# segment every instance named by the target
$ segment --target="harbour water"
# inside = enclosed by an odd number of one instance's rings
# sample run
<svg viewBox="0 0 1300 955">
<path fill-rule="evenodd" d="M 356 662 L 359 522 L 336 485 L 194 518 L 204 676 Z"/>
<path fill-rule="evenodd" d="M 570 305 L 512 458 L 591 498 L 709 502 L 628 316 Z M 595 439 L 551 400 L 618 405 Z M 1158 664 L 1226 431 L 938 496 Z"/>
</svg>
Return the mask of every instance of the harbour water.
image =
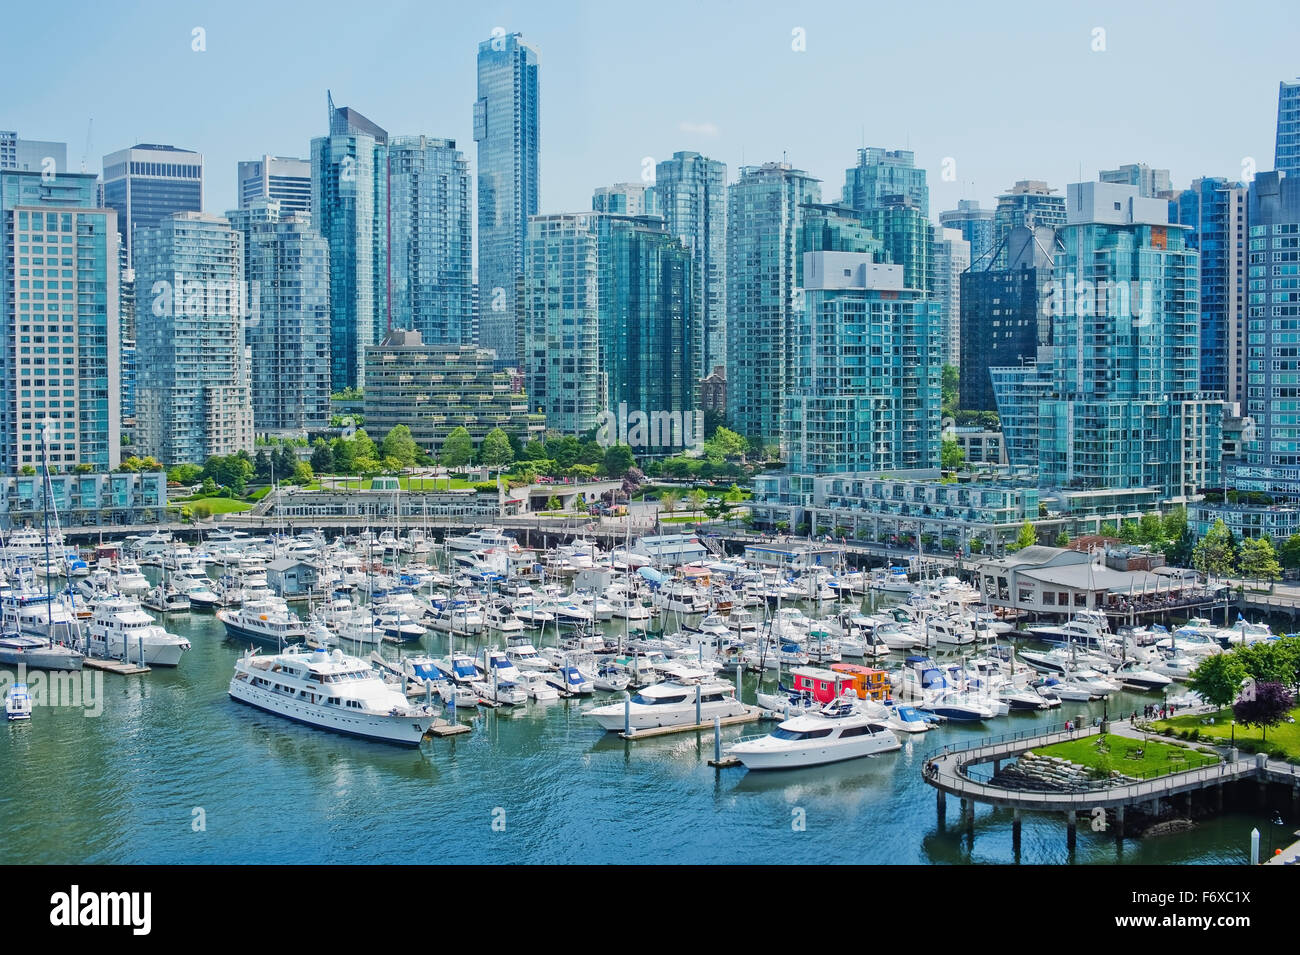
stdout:
<svg viewBox="0 0 1300 955">
<path fill-rule="evenodd" d="M 1102 704 L 1067 703 L 1049 714 L 1012 714 L 980 727 L 950 725 L 907 739 L 901 751 L 814 769 L 767 773 L 712 769 L 713 734 L 682 734 L 625 742 L 580 715 L 589 700 L 575 699 L 460 715 L 474 730 L 458 737 L 430 740 L 412 750 L 355 740 L 295 724 L 232 702 L 226 691 L 241 646 L 225 638 L 221 623 L 206 613 L 168 615 L 167 627 L 192 641 L 180 667 L 127 677 L 105 674 L 103 715 L 87 719 L 79 709 L 39 708 L 30 722 L 6 725 L 0 733 L 0 862 L 9 863 L 934 863 L 1013 863 L 1009 813 L 979 806 L 972 837 L 959 828 L 953 804 L 944 832 L 937 826 L 934 791 L 920 778 L 920 755 L 937 745 L 1102 712 Z M 1055 816 L 1025 816 L 1020 864 L 1245 863 L 1251 829 L 1258 826 L 1266 850 L 1298 826 L 1271 826 L 1262 809 L 1258 818 L 1240 812 L 1197 824 L 1192 831 L 1123 842 L 1081 824 L 1076 852 L 1068 855 L 1063 820 Z M 1159 697 L 1124 693 L 1111 698 L 1109 713 L 1127 712 Z M 430 653 L 446 652 L 446 637 L 431 635 L 422 642 Z M 724 741 L 756 730 L 753 724 L 724 730 Z M 745 699 L 752 703 L 756 676 L 745 674 Z"/>
</svg>

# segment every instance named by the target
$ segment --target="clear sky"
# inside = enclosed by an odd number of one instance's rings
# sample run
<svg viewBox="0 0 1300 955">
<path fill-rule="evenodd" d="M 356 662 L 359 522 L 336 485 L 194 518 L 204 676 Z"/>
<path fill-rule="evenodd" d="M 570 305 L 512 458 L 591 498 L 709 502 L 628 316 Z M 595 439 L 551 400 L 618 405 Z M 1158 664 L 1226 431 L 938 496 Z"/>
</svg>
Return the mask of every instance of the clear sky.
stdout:
<svg viewBox="0 0 1300 955">
<path fill-rule="evenodd" d="M 235 163 L 267 153 L 308 157 L 310 139 L 326 131 L 326 89 L 393 133 L 453 137 L 474 165 L 473 114 L 476 45 L 496 27 L 521 32 L 541 53 L 541 212 L 586 209 L 594 186 L 641 179 L 643 159 L 690 148 L 726 162 L 734 182 L 737 166 L 783 158 L 823 179 L 823 198 L 836 199 L 859 145 L 910 148 L 929 173 L 932 217 L 961 198 L 977 198 L 986 206 L 1017 179 L 1042 178 L 1058 188 L 1124 162 L 1139 161 L 1171 169 L 1176 188 L 1203 174 L 1240 178 L 1247 156 L 1262 170 L 1272 168 L 1278 81 L 1300 75 L 1300 2 L 1285 0 L 1233 4 L 1183 3 L 775 2 L 699 0 L 581 3 L 334 2 L 294 3 L 193 0 L 116 4 L 74 1 L 13 5 L 0 38 L 0 126 L 25 138 L 67 141 L 70 168 L 79 169 L 93 118 L 86 170 L 99 172 L 104 154 L 142 141 L 199 149 L 206 160 L 205 210 L 220 213 L 235 205 Z M 192 50 L 194 27 L 206 30 L 206 51 Z M 942 179 L 946 158 L 956 178 Z"/>
</svg>

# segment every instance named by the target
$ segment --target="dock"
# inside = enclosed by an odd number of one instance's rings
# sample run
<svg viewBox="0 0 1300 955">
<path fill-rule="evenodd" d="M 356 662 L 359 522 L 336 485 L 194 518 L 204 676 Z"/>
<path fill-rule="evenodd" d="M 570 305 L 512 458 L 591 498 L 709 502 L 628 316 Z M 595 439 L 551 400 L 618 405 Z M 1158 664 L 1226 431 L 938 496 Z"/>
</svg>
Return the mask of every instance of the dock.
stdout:
<svg viewBox="0 0 1300 955">
<path fill-rule="evenodd" d="M 471 732 L 472 727 L 466 724 L 443 721 L 436 724 L 430 728 L 429 733 L 434 736 L 439 737 L 449 737 Z"/>
<path fill-rule="evenodd" d="M 83 668 L 87 668 L 115 673 L 123 675 L 129 675 L 142 674 L 152 672 L 150 667 L 124 661 L 86 657 L 82 662 Z"/>
<path fill-rule="evenodd" d="M 618 732 L 618 736 L 625 740 L 649 738 L 680 733 L 693 732 L 712 731 L 715 725 L 711 719 L 708 723 L 690 724 L 680 726 L 658 727 L 641 730 L 634 729 L 629 733 Z M 723 727 L 751 723 L 760 719 L 762 711 L 757 707 L 746 707 L 745 714 L 721 719 L 718 725 Z"/>
</svg>

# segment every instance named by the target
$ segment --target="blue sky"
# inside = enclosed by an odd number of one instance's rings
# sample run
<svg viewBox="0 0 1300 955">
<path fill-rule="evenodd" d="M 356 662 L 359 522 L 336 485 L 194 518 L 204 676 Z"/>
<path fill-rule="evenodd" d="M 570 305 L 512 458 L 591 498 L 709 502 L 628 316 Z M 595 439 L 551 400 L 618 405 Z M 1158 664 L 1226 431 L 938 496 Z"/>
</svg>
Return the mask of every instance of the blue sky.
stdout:
<svg viewBox="0 0 1300 955">
<path fill-rule="evenodd" d="M 1201 174 L 1239 177 L 1247 156 L 1262 170 L 1272 168 L 1277 82 L 1300 74 L 1300 5 L 1292 1 L 1229 6 L 1203 3 L 780 3 L 703 0 L 613 3 L 316 2 L 291 4 L 173 0 L 167 2 L 23 4 L 8 11 L 0 49 L 6 80 L 0 100 L 0 126 L 27 138 L 67 141 L 70 168 L 80 168 L 90 118 L 95 121 L 86 169 L 99 172 L 103 154 L 139 142 L 173 143 L 205 153 L 207 211 L 220 213 L 235 205 L 235 163 L 265 154 L 309 156 L 309 139 L 325 132 L 325 90 L 394 133 L 452 137 L 475 163 L 472 129 L 476 45 L 498 26 L 523 33 L 541 51 L 541 211 L 587 209 L 594 186 L 640 179 L 643 159 L 691 148 L 727 162 L 732 181 L 739 165 L 784 158 L 824 180 L 823 197 L 836 198 L 859 145 L 911 148 L 930 175 L 932 215 L 966 197 L 985 204 L 1019 178 L 1043 178 L 1058 187 L 1127 161 L 1171 168 L 1176 188 Z M 206 30 L 206 52 L 191 50 L 192 28 Z M 946 158 L 953 159 L 955 181 L 940 178 Z M 792 49 L 795 28 L 803 30 L 805 50 Z M 1104 50 L 1095 51 L 1095 29 L 1104 29 Z"/>
</svg>

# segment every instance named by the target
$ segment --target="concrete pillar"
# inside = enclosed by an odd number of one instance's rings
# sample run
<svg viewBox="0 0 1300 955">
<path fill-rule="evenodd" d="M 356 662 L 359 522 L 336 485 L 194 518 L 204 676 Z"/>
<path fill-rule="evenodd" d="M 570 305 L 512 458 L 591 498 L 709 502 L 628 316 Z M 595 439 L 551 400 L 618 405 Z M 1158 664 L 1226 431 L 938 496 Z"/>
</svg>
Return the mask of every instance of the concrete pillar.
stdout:
<svg viewBox="0 0 1300 955">
<path fill-rule="evenodd" d="M 1018 858 L 1021 846 L 1022 818 L 1021 811 L 1018 807 L 1013 810 L 1012 832 L 1013 852 Z"/>
<path fill-rule="evenodd" d="M 1070 853 L 1075 852 L 1077 837 L 1077 830 L 1076 813 L 1072 810 L 1065 812 L 1067 827 L 1067 848 Z"/>
<path fill-rule="evenodd" d="M 938 830 L 943 831 L 946 820 L 946 793 L 941 789 L 936 789 L 936 804 Z"/>
<path fill-rule="evenodd" d="M 1215 788 L 1216 810 L 1221 812 L 1223 808 L 1223 804 L 1224 784 L 1218 783 Z M 1297 796 L 1300 797 L 1300 790 L 1295 790 Z"/>
<path fill-rule="evenodd" d="M 1125 805 L 1121 804 L 1115 809 L 1115 834 L 1117 841 L 1122 841 L 1124 837 Z"/>
<path fill-rule="evenodd" d="M 993 761 L 994 773 L 995 777 L 1000 771 L 1001 760 L 999 759 Z"/>
</svg>

